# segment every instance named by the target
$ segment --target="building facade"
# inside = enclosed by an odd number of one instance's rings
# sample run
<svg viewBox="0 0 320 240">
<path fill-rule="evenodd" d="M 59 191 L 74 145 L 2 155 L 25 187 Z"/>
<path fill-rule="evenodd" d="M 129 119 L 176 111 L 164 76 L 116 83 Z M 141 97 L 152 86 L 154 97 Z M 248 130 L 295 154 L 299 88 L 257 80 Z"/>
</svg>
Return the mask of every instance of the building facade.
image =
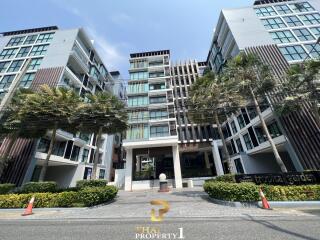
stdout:
<svg viewBox="0 0 320 240">
<path fill-rule="evenodd" d="M 113 92 L 115 84 L 113 78 L 106 68 L 88 36 L 83 29 L 60 30 L 56 26 L 1 33 L 0 42 L 0 91 L 2 97 L 12 90 L 11 82 L 18 77 L 23 65 L 31 58 L 26 72 L 20 80 L 20 87 L 38 90 L 40 86 L 46 84 L 52 87 L 62 87 L 74 89 L 81 96 L 91 93 L 106 91 Z M 49 161 L 49 166 L 45 180 L 56 181 L 61 187 L 74 186 L 77 180 L 91 178 L 93 156 L 96 150 L 94 134 L 72 134 L 58 129 L 53 153 Z M 19 185 L 28 181 L 37 181 L 48 150 L 50 132 L 49 134 L 39 140 L 25 139 L 18 139 L 10 153 L 12 159 L 5 173 L 1 177 L 2 182 L 11 182 Z M 115 140 L 115 136 L 103 135 L 103 142 L 99 150 L 100 156 L 98 177 L 104 179 L 110 179 Z M 120 98 L 125 91 L 117 86 L 116 93 Z M 2 151 L 6 148 L 7 139 L 3 139 L 0 150 Z"/>
</svg>

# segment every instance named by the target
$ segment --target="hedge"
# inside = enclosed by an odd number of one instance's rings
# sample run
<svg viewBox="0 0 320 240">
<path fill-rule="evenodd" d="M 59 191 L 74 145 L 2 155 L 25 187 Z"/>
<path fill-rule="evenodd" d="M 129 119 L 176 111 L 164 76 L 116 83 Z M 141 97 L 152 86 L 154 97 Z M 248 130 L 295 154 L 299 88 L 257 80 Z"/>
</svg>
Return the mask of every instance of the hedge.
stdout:
<svg viewBox="0 0 320 240">
<path fill-rule="evenodd" d="M 77 181 L 76 186 L 77 188 L 81 189 L 87 187 L 103 187 L 107 185 L 107 180 L 101 179 L 94 179 L 92 180 L 81 180 Z"/>
<path fill-rule="evenodd" d="M 72 191 L 56 193 L 38 193 L 18 194 L 14 194 L 0 195 L 0 208 L 21 208 L 26 207 L 32 196 L 36 197 L 35 198 L 34 207 L 38 208 L 40 207 L 44 207 L 48 208 L 53 207 L 78 207 L 91 206 L 104 203 L 109 201 L 115 198 L 117 194 L 118 189 L 113 186 L 103 186 L 105 187 L 84 188 L 77 192 Z"/>
<path fill-rule="evenodd" d="M 57 183 L 52 181 L 53 182 L 49 182 L 49 181 L 47 182 L 29 182 L 24 184 L 19 191 L 19 192 L 24 193 L 53 193 L 57 191 L 58 189 Z"/>
<path fill-rule="evenodd" d="M 14 190 L 15 186 L 15 184 L 6 183 L 4 184 L 0 184 L 0 194 L 6 194 Z"/>
<path fill-rule="evenodd" d="M 320 185 L 314 185 L 292 186 L 285 186 L 263 185 L 260 186 L 253 183 L 233 183 L 217 181 L 209 181 L 204 183 L 203 187 L 210 197 L 217 199 L 229 201 L 260 201 L 259 192 L 260 187 L 262 188 L 265 195 L 268 200 L 273 201 L 303 201 L 320 200 Z"/>
</svg>

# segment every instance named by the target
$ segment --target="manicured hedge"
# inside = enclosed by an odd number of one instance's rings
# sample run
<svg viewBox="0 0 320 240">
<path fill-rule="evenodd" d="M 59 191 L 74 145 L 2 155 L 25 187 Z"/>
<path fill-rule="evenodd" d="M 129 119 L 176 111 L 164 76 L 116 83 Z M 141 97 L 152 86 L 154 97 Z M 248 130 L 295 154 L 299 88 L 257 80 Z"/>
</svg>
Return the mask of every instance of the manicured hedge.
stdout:
<svg viewBox="0 0 320 240">
<path fill-rule="evenodd" d="M 117 194 L 118 189 L 113 186 L 103 186 L 105 187 L 84 188 L 77 192 L 70 191 L 66 192 L 54 193 L 38 193 L 18 194 L 14 194 L 0 195 L 0 208 L 21 208 L 26 207 L 32 196 L 36 197 L 35 198 L 34 207 L 72 207 L 76 207 L 91 206 L 104 203 L 109 201 L 115 198 Z"/>
<path fill-rule="evenodd" d="M 6 183 L 4 184 L 0 184 L 0 194 L 6 194 L 12 191 L 13 191 L 14 187 L 15 189 L 15 184 Z"/>
<path fill-rule="evenodd" d="M 49 181 L 47 182 L 29 182 L 24 184 L 19 191 L 19 192 L 24 193 L 53 193 L 57 191 L 58 189 L 57 183 L 52 181 L 53 182 L 49 182 Z"/>
<path fill-rule="evenodd" d="M 95 179 L 97 180 L 91 179 L 93 180 L 81 180 L 77 181 L 76 186 L 77 188 L 81 189 L 87 187 L 103 187 L 107 185 L 107 180 L 99 179 Z"/>
<path fill-rule="evenodd" d="M 229 201 L 260 201 L 259 192 L 260 187 L 262 188 L 265 195 L 268 200 L 273 201 L 301 201 L 316 200 L 320 200 L 320 185 L 289 186 L 283 186 L 263 185 L 259 186 L 253 183 L 233 183 L 217 181 L 209 181 L 204 184 L 204 189 L 210 197 L 217 199 Z"/>
</svg>

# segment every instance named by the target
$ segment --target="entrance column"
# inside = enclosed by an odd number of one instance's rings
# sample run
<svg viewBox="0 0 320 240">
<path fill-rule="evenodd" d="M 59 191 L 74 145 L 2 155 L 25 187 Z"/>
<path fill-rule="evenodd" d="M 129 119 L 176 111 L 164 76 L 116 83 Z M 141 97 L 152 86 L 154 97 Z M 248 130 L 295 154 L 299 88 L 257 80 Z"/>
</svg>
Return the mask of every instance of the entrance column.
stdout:
<svg viewBox="0 0 320 240">
<path fill-rule="evenodd" d="M 126 161 L 125 178 L 125 191 L 132 191 L 132 162 L 133 160 L 132 149 L 126 149 Z"/>
<path fill-rule="evenodd" d="M 218 176 L 223 175 L 224 175 L 224 173 L 221 161 L 220 154 L 219 155 L 218 141 L 214 140 L 212 143 L 212 150 L 214 162 L 216 170 L 216 172 Z"/>
<path fill-rule="evenodd" d="M 175 183 L 175 187 L 178 188 L 182 188 L 182 177 L 181 173 L 180 158 L 179 154 L 178 145 L 172 147 L 173 151 L 173 161 L 174 165 Z"/>
</svg>

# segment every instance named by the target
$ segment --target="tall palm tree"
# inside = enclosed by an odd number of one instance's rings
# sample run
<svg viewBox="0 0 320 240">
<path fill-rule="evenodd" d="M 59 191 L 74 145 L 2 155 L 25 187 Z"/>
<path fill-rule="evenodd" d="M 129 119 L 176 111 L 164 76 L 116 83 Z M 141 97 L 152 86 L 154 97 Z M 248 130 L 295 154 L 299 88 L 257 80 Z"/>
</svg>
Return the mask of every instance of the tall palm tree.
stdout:
<svg viewBox="0 0 320 240">
<path fill-rule="evenodd" d="M 79 105 L 71 121 L 76 125 L 78 125 L 77 128 L 80 132 L 89 133 L 93 133 L 96 137 L 96 148 L 94 156 L 92 175 L 91 178 L 96 180 L 97 169 L 99 161 L 99 150 L 101 147 L 102 138 L 102 134 L 113 134 L 125 131 L 127 127 L 127 119 L 128 119 L 124 103 L 122 102 L 116 97 L 110 93 L 102 92 L 95 95 L 90 94 L 86 96 L 87 101 Z"/>
<path fill-rule="evenodd" d="M 274 142 L 270 134 L 265 121 L 262 114 L 259 104 L 259 97 L 261 96 L 265 97 L 267 93 L 274 89 L 276 85 L 273 75 L 267 65 L 263 64 L 257 56 L 253 54 L 246 54 L 242 52 L 237 56 L 228 62 L 226 70 L 232 82 L 234 82 L 242 95 L 244 99 L 247 99 L 252 101 L 255 107 L 257 114 L 259 117 L 264 132 L 270 144 L 276 160 L 282 172 L 287 172 L 287 168 L 281 158 Z"/>
<path fill-rule="evenodd" d="M 202 77 L 198 79 L 192 86 L 190 92 L 190 101 L 189 105 L 190 105 L 189 115 L 193 122 L 203 124 L 203 123 L 216 124 L 217 126 L 219 135 L 222 141 L 222 146 L 223 152 L 228 164 L 229 171 L 233 173 L 233 165 L 228 151 L 227 146 L 221 125 L 221 121 L 226 121 L 226 115 L 230 108 L 235 109 L 241 99 L 237 93 L 236 89 L 229 83 L 225 77 L 218 76 L 211 72 L 209 72 Z"/>
</svg>

